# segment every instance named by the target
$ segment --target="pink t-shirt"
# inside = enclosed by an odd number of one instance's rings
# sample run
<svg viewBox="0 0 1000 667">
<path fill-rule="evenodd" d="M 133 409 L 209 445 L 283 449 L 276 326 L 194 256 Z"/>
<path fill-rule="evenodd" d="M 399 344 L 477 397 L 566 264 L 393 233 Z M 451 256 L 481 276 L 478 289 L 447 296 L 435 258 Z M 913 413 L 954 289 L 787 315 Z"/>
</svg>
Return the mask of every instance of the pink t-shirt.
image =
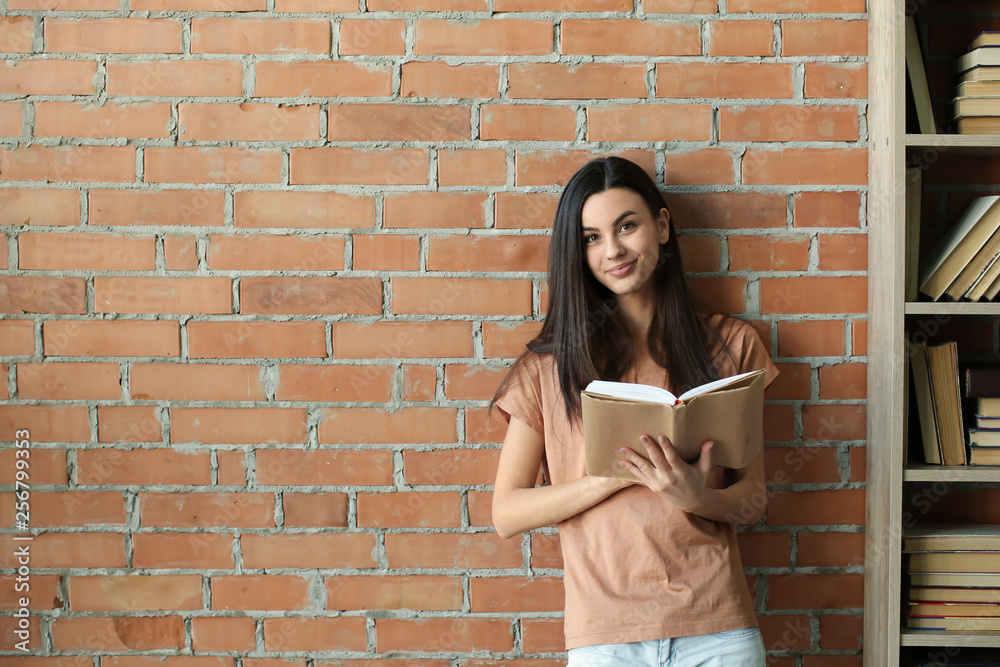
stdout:
<svg viewBox="0 0 1000 667">
<path fill-rule="evenodd" d="M 743 571 L 733 526 L 686 513 L 641 484 L 624 488 L 598 504 L 558 524 L 564 564 L 565 608 L 564 629 L 567 649 L 596 644 L 631 642 L 708 633 L 757 625 L 757 621 Z M 531 354 L 496 403 L 507 422 L 514 416 L 545 437 L 543 466 L 552 485 L 585 476 L 583 436 L 578 424 L 567 421 L 552 356 Z M 743 321 L 724 315 L 712 315 L 707 320 L 721 335 L 737 364 L 724 354 L 715 357 L 720 377 L 763 368 L 767 386 L 779 373 L 753 328 Z M 667 371 L 644 353 L 623 380 L 670 388 Z"/>
</svg>

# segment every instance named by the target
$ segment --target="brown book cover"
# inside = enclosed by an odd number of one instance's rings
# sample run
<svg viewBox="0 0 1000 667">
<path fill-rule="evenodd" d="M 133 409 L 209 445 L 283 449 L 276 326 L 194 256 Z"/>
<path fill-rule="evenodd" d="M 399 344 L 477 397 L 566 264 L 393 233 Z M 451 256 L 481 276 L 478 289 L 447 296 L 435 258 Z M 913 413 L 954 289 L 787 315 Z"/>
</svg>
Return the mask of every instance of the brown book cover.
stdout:
<svg viewBox="0 0 1000 667">
<path fill-rule="evenodd" d="M 1000 525 L 994 524 L 922 524 L 905 530 L 903 538 L 903 549 L 908 552 L 929 551 L 1000 551 Z"/>
<path fill-rule="evenodd" d="M 966 587 L 983 589 L 988 588 L 1000 588 L 1000 573 L 984 573 L 974 572 L 970 573 L 948 572 L 910 572 L 909 577 L 911 587 Z"/>
<path fill-rule="evenodd" d="M 1000 602 L 992 603 L 971 604 L 944 602 L 914 602 L 910 601 L 907 612 L 908 616 L 931 617 L 971 616 L 986 617 L 1000 617 Z"/>
<path fill-rule="evenodd" d="M 1000 574 L 1000 552 L 994 551 L 937 551 L 933 552 L 915 552 L 909 554 L 909 572 L 964 573 L 989 573 Z"/>
<path fill-rule="evenodd" d="M 948 234 L 935 245 L 924 259 L 920 272 L 920 291 L 935 300 L 940 298 L 969 262 L 1000 227 L 1000 195 L 986 195 L 974 199 L 966 209 L 958 221 L 950 227 Z"/>
<path fill-rule="evenodd" d="M 992 446 L 986 446 L 978 444 L 970 445 L 969 462 L 972 465 L 980 465 L 995 466 L 1000 465 L 1000 447 Z"/>
<path fill-rule="evenodd" d="M 649 459 L 639 438 L 644 432 L 654 438 L 665 435 L 682 458 L 690 463 L 698 459 L 703 442 L 714 439 L 712 458 L 713 467 L 744 468 L 761 450 L 763 438 L 763 412 L 764 370 L 760 369 L 710 383 L 714 388 L 690 397 L 699 387 L 681 395 L 678 403 L 672 404 L 608 395 L 605 389 L 614 389 L 609 385 L 624 385 L 623 391 L 646 388 L 663 392 L 660 388 L 628 383 L 592 383 L 581 394 L 587 475 L 635 480 L 631 473 L 616 462 L 621 458 L 618 448 L 626 446 Z"/>
<path fill-rule="evenodd" d="M 943 465 L 963 465 L 967 463 L 965 444 L 965 430 L 963 423 L 958 369 L 957 344 L 954 340 L 927 346 L 934 409 L 940 440 Z"/>
<path fill-rule="evenodd" d="M 958 134 L 1000 134 L 1000 118 L 993 116 L 977 116 L 960 118 L 955 121 L 955 129 Z M 1000 67 L 994 69 L 1000 70 Z"/>
<path fill-rule="evenodd" d="M 922 439 L 922 444 L 925 463 L 937 465 L 942 464 L 940 440 L 937 421 L 935 414 L 927 354 L 927 343 L 922 341 L 918 343 L 910 343 L 909 352 L 915 389 L 917 406 L 917 413 Z"/>
<path fill-rule="evenodd" d="M 965 396 L 979 398 L 995 398 L 1000 397 L 1000 364 L 983 364 L 967 367 L 965 371 Z"/>
<path fill-rule="evenodd" d="M 983 588 L 948 586 L 911 586 L 908 593 L 910 601 L 928 601 L 962 603 L 1000 603 L 1000 588 Z"/>
<path fill-rule="evenodd" d="M 977 66 L 967 71 L 963 72 L 960 78 L 961 82 L 1000 81 L 1000 67 L 988 66 Z"/>
</svg>

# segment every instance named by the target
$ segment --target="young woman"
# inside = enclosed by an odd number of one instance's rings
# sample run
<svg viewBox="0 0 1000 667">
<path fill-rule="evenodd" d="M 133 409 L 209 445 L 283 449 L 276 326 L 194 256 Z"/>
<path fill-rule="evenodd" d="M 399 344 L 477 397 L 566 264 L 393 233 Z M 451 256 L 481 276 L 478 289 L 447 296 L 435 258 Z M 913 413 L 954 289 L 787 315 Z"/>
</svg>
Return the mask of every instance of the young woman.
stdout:
<svg viewBox="0 0 1000 667">
<path fill-rule="evenodd" d="M 758 522 L 764 508 L 747 500 L 761 497 L 764 484 L 762 453 L 745 468 L 733 471 L 712 467 L 712 441 L 704 443 L 699 460 L 687 464 L 660 433 L 645 434 L 638 443 L 622 443 L 620 465 L 632 472 L 640 482 L 586 475 L 579 392 L 594 378 L 659 385 L 677 394 L 710 380 L 763 367 L 767 385 L 779 373 L 752 327 L 736 318 L 698 313 L 685 278 L 673 224 L 659 189 L 641 167 L 625 159 L 610 157 L 590 161 L 570 179 L 559 201 L 551 239 L 549 271 L 550 305 L 541 331 L 516 361 L 492 400 L 509 424 L 499 460 L 492 507 L 495 529 L 505 538 L 543 526 L 558 525 L 564 564 L 565 607 L 564 626 L 570 666 L 764 666 L 764 649 L 736 541 L 734 524 Z M 547 484 L 535 486 L 540 469 Z M 648 461 L 635 452 L 648 451 Z"/>
</svg>

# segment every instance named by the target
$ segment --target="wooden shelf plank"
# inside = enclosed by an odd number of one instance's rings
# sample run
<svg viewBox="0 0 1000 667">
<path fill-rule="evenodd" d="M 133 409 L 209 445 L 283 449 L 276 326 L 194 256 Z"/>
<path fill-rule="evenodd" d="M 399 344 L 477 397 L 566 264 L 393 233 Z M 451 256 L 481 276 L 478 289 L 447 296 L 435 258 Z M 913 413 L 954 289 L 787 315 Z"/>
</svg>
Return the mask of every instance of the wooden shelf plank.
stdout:
<svg viewBox="0 0 1000 667">
<path fill-rule="evenodd" d="M 1000 482 L 1000 466 L 946 466 L 911 463 L 904 468 L 903 481 L 979 482 Z"/>
<path fill-rule="evenodd" d="M 986 315 L 995 316 L 1000 315 L 1000 302 L 905 302 L 904 307 L 905 314 L 932 315 Z"/>
<path fill-rule="evenodd" d="M 900 642 L 902 646 L 955 647 L 1000 647 L 1000 631 L 945 631 L 904 629 L 900 630 Z"/>
<path fill-rule="evenodd" d="M 968 148 L 1000 148 L 1000 135 L 939 134 L 905 134 L 903 143 L 908 147 Z"/>
</svg>

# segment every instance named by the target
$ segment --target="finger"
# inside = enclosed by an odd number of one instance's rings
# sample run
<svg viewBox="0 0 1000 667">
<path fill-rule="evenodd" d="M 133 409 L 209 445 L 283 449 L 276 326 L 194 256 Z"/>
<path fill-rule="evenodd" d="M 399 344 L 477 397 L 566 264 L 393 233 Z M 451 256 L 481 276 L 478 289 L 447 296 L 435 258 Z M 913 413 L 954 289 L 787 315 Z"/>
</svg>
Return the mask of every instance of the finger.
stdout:
<svg viewBox="0 0 1000 667">
<path fill-rule="evenodd" d="M 714 441 L 708 439 L 702 446 L 699 458 L 696 465 L 702 472 L 706 474 L 710 472 L 712 468 L 712 453 L 714 449 Z"/>
<path fill-rule="evenodd" d="M 649 436 L 645 433 L 640 436 L 640 440 L 648 453 L 650 462 L 657 468 L 663 468 L 669 466 L 669 462 L 665 456 L 662 447 Z"/>
<path fill-rule="evenodd" d="M 644 477 L 650 473 L 651 463 L 633 450 L 627 447 L 623 447 L 618 450 L 624 458 L 619 460 L 619 464 L 627 464 L 626 467 L 630 466 L 634 473 Z"/>
<path fill-rule="evenodd" d="M 662 452 L 667 463 L 672 467 L 677 467 L 685 465 L 687 464 L 680 456 L 667 437 L 661 435 L 658 440 Z"/>
</svg>

